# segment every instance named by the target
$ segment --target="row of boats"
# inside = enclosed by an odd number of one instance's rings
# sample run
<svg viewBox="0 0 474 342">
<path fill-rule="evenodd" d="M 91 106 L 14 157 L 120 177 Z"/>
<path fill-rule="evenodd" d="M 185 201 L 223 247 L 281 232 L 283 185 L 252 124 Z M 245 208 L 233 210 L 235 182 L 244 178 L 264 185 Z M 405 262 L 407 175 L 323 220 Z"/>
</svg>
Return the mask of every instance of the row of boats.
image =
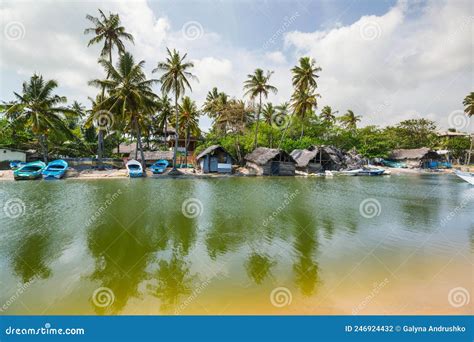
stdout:
<svg viewBox="0 0 474 342">
<path fill-rule="evenodd" d="M 61 158 L 50 162 L 47 164 L 41 161 L 35 161 L 27 163 L 16 161 L 10 162 L 10 168 L 13 170 L 14 180 L 29 180 L 42 178 L 47 179 L 59 179 L 63 178 L 69 166 L 67 162 Z M 135 178 L 144 176 L 144 171 L 141 163 L 135 160 L 131 160 L 126 163 L 126 166 L 129 177 Z M 159 174 L 164 173 L 169 164 L 167 160 L 159 160 L 150 167 L 153 174 Z"/>
</svg>

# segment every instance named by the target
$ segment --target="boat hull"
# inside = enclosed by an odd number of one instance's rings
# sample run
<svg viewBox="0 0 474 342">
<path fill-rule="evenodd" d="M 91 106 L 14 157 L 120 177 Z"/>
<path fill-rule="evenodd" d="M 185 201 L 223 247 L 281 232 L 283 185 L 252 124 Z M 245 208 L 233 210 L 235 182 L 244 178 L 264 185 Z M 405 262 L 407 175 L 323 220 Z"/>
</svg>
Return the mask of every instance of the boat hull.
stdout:
<svg viewBox="0 0 474 342">
<path fill-rule="evenodd" d="M 474 185 L 474 173 L 471 173 L 459 171 L 456 170 L 455 173 L 458 177 L 472 185 Z"/>
</svg>

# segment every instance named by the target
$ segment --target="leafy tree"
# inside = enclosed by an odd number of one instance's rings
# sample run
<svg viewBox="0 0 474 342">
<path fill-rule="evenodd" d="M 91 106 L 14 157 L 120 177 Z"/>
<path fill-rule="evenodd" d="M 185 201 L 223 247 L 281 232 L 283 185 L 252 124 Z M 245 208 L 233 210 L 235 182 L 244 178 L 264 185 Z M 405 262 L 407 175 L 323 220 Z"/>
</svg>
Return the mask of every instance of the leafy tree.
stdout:
<svg viewBox="0 0 474 342">
<path fill-rule="evenodd" d="M 259 103 L 256 121 L 255 130 L 255 137 L 254 148 L 257 148 L 258 144 L 258 129 L 260 117 L 262 109 L 262 95 L 267 99 L 270 92 L 276 94 L 278 90 L 274 86 L 269 84 L 270 77 L 274 73 L 269 71 L 265 75 L 262 69 L 259 68 L 254 71 L 254 74 L 247 75 L 247 79 L 244 83 L 245 96 L 249 96 L 252 100 L 259 97 Z"/>
<path fill-rule="evenodd" d="M 185 62 L 187 55 L 186 53 L 181 57 L 180 53 L 174 49 L 172 53 L 167 47 L 168 58 L 163 62 L 159 62 L 156 68 L 151 72 L 164 72 L 160 79 L 162 92 L 168 93 L 173 92 L 175 96 L 175 121 L 176 125 L 175 130 L 176 133 L 175 138 L 175 142 L 173 158 L 173 172 L 177 173 L 176 162 L 179 136 L 179 115 L 178 100 L 185 92 L 186 88 L 192 91 L 192 89 L 189 80 L 198 80 L 189 70 L 195 66 L 192 62 Z"/>
</svg>

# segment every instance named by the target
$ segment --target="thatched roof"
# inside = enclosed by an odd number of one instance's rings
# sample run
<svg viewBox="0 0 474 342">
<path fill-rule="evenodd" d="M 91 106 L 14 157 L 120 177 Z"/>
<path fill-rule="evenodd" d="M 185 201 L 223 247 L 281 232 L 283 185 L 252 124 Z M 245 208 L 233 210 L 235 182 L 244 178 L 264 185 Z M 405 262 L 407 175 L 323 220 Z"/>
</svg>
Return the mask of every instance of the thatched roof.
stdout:
<svg viewBox="0 0 474 342">
<path fill-rule="evenodd" d="M 430 150 L 429 148 L 423 147 L 424 148 L 414 149 L 399 149 L 393 150 L 391 154 L 388 159 L 396 160 L 413 159 L 421 159 L 427 154 L 430 152 L 437 153 L 435 152 Z"/>
<path fill-rule="evenodd" d="M 294 158 L 296 162 L 298 167 L 306 167 L 312 159 L 314 159 L 319 152 L 319 148 L 311 148 L 309 149 L 303 149 L 305 150 L 300 149 L 296 149 L 292 151 L 290 155 Z"/>
<path fill-rule="evenodd" d="M 196 161 L 207 155 L 212 153 L 217 150 L 221 150 L 221 151 L 230 155 L 222 146 L 218 145 L 213 145 L 211 146 L 210 146 L 203 151 L 196 157 Z"/>
<path fill-rule="evenodd" d="M 131 151 L 135 150 L 136 146 L 136 143 L 132 143 L 130 144 L 120 144 L 120 146 L 118 150 L 116 146 L 112 151 L 115 154 L 119 152 L 121 153 L 119 154 L 127 154 L 131 153 Z"/>
<path fill-rule="evenodd" d="M 290 160 L 292 162 L 296 162 L 293 157 L 286 152 L 280 149 L 272 149 L 263 147 L 259 147 L 249 154 L 245 155 L 245 160 L 252 162 L 258 165 L 263 165 L 267 163 L 271 160 L 280 155 L 286 159 Z"/>
<path fill-rule="evenodd" d="M 172 160 L 173 158 L 173 151 L 144 151 L 144 155 L 145 161 L 150 160 L 161 160 L 159 159 L 168 160 Z M 130 152 L 130 157 L 134 157 L 135 156 L 135 152 L 134 150 Z M 141 160 L 141 155 L 139 150 L 138 153 L 137 160 Z"/>
</svg>

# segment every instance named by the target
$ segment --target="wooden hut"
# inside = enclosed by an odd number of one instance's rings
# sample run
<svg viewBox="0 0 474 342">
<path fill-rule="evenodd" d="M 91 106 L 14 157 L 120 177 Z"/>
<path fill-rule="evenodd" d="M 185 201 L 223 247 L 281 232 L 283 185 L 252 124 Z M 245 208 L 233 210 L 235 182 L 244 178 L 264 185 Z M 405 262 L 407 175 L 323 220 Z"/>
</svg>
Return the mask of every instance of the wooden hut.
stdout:
<svg viewBox="0 0 474 342">
<path fill-rule="evenodd" d="M 445 159 L 434 151 L 428 148 L 424 147 L 417 149 L 399 149 L 393 150 L 389 157 L 387 159 L 392 161 L 403 162 L 410 168 L 418 168 L 422 167 L 427 168 L 436 168 L 439 163 Z"/>
<path fill-rule="evenodd" d="M 295 176 L 295 170 L 296 162 L 291 155 L 282 150 L 259 147 L 249 154 L 245 156 L 246 163 L 246 167 L 250 170 L 254 171 L 257 175 L 288 176 Z"/>
<path fill-rule="evenodd" d="M 203 151 L 196 157 L 196 161 L 203 174 L 204 173 L 232 173 L 232 165 L 233 159 L 231 155 L 222 147 L 218 145 L 212 145 Z"/>
</svg>

